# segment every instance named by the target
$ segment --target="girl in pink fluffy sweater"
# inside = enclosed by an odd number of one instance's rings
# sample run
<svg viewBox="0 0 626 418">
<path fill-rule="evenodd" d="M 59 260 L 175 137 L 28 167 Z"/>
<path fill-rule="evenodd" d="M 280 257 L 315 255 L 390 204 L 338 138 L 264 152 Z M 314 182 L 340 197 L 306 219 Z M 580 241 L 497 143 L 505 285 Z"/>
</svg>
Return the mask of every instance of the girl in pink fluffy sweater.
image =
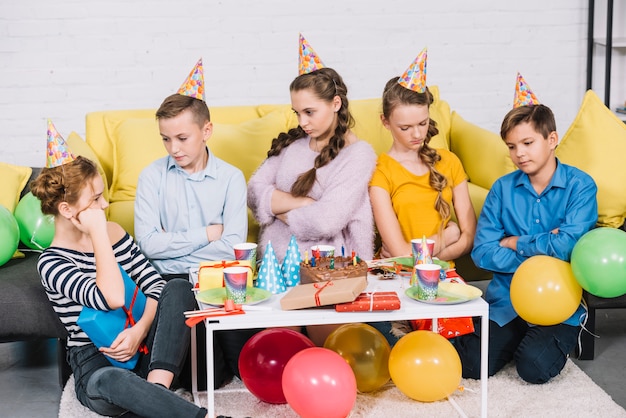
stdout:
<svg viewBox="0 0 626 418">
<path fill-rule="evenodd" d="M 333 245 L 337 252 L 343 245 L 349 255 L 353 250 L 361 258 L 367 260 L 373 258 L 373 244 L 374 232 L 372 212 L 368 194 L 368 182 L 375 168 L 376 154 L 368 143 L 357 138 L 350 130 L 354 121 L 348 109 L 347 88 L 338 73 L 330 68 L 326 67 L 298 76 L 290 85 L 292 107 L 298 118 L 299 126 L 279 135 L 273 141 L 268 157 L 248 182 L 248 204 L 261 227 L 259 250 L 261 254 L 270 240 L 280 263 L 285 255 L 291 235 L 295 235 L 300 252 L 309 251 L 311 246 L 319 244 Z"/>
</svg>

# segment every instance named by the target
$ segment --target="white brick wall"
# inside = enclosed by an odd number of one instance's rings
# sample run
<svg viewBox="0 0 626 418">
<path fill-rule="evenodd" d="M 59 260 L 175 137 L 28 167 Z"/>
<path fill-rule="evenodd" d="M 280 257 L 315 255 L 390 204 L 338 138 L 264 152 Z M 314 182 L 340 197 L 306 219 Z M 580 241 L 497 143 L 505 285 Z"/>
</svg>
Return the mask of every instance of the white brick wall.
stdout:
<svg viewBox="0 0 626 418">
<path fill-rule="evenodd" d="M 439 86 L 443 98 L 466 119 L 497 133 L 502 118 L 511 106 L 516 72 L 521 71 L 541 101 L 554 109 L 561 136 L 573 120 L 585 90 L 587 0 L 528 0 L 523 2 L 483 1 L 319 0 L 312 2 L 285 0 L 57 0 L 53 2 L 44 0 L 0 1 L 0 161 L 33 166 L 44 164 L 46 118 L 51 118 L 65 137 L 73 130 L 84 136 L 84 117 L 87 112 L 107 109 L 156 108 L 165 96 L 176 91 L 199 56 L 204 59 L 208 106 L 289 102 L 288 85 L 297 73 L 297 32 L 303 32 L 326 64 L 338 70 L 348 83 L 351 99 L 378 97 L 387 79 L 400 74 L 425 45 L 429 50 L 428 83 Z"/>
</svg>

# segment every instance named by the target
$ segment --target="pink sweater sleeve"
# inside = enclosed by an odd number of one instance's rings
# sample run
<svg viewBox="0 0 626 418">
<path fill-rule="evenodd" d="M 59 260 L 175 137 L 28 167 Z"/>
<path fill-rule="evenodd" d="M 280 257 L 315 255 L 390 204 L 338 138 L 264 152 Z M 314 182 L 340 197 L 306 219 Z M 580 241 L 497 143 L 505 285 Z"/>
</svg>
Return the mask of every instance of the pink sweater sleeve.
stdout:
<svg viewBox="0 0 626 418">
<path fill-rule="evenodd" d="M 288 214 L 288 222 L 291 230 L 297 236 L 306 236 L 310 239 L 322 239 L 336 236 L 352 222 L 358 221 L 361 216 L 372 217 L 367 190 L 369 181 L 375 167 L 376 157 L 375 153 L 370 145 L 364 141 L 360 141 L 343 150 L 329 165 L 317 170 L 317 177 L 319 182 L 326 185 L 321 197 L 313 204 L 292 210 Z M 373 230 L 363 232 L 373 236 Z"/>
</svg>

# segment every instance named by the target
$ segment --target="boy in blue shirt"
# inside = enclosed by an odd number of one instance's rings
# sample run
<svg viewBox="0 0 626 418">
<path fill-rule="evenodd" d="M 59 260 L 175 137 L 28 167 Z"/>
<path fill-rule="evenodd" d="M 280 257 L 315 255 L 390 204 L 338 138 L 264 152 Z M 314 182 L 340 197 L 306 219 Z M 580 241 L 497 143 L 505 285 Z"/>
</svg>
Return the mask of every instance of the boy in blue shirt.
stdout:
<svg viewBox="0 0 626 418">
<path fill-rule="evenodd" d="M 479 219 L 473 249 L 471 255 L 477 266 L 493 272 L 493 278 L 486 291 L 485 298 L 490 307 L 489 350 L 488 375 L 493 375 L 513 359 L 520 377 L 530 383 L 544 383 L 560 373 L 575 346 L 585 312 L 582 304 L 573 315 L 563 323 L 552 326 L 539 326 L 528 323 L 517 315 L 511 303 L 510 286 L 513 274 L 522 262 L 533 256 L 545 254 L 568 262 L 576 241 L 594 226 L 597 220 L 596 185 L 590 176 L 578 169 L 559 162 L 555 155 L 558 138 L 553 112 L 547 107 L 537 103 L 533 93 L 526 93 L 532 96 L 531 104 L 523 104 L 511 110 L 505 117 L 501 127 L 501 136 L 509 148 L 510 156 L 518 169 L 496 181 L 488 194 Z M 464 377 L 480 378 L 479 323 L 476 333 L 458 338 L 453 342 L 462 360 Z"/>
</svg>

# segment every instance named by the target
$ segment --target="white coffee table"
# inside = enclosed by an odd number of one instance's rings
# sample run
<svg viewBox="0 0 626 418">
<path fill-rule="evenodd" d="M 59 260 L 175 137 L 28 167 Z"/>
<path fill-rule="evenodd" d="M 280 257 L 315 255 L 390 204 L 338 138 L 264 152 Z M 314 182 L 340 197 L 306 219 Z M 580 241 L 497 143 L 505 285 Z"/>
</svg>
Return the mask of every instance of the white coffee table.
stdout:
<svg viewBox="0 0 626 418">
<path fill-rule="evenodd" d="M 273 296 L 255 307 L 265 306 L 267 310 L 252 310 L 243 315 L 238 315 L 209 318 L 205 320 L 206 329 L 207 365 L 207 407 L 209 416 L 215 416 L 213 380 L 214 376 L 213 363 L 213 331 L 223 330 L 295 326 L 351 323 L 417 319 L 463 317 L 481 317 L 481 417 L 487 417 L 488 352 L 489 305 L 481 298 L 459 304 L 447 305 L 426 304 L 414 300 L 405 295 L 405 290 L 408 283 L 406 279 L 382 280 L 370 275 L 367 291 L 396 291 L 401 301 L 401 309 L 392 311 L 354 312 L 337 312 L 331 307 L 327 309 L 306 309 L 285 311 L 280 308 L 280 300 L 285 293 Z M 196 404 L 200 405 L 197 387 L 197 361 L 195 328 L 193 327 L 191 345 L 192 367 L 192 390 Z M 190 279 L 193 283 L 197 282 L 197 270 L 190 272 Z"/>
</svg>

